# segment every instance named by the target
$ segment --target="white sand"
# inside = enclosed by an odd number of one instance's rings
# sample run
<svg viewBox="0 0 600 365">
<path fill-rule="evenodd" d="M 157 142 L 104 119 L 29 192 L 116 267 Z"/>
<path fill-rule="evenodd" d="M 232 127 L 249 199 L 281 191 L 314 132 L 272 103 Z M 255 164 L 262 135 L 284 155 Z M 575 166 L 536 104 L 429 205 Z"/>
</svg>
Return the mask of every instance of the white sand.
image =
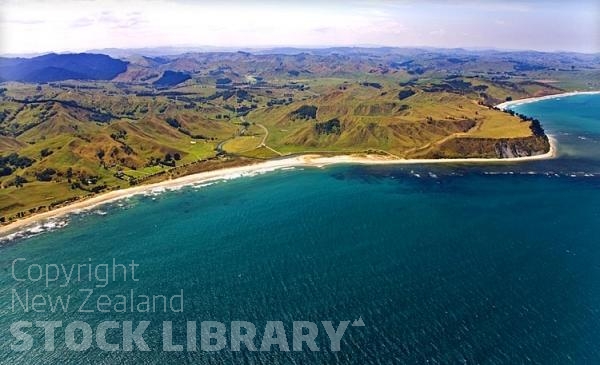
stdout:
<svg viewBox="0 0 600 365">
<path fill-rule="evenodd" d="M 556 157 L 556 140 L 549 135 L 550 145 L 550 151 L 540 155 L 511 158 L 468 158 L 446 159 L 398 159 L 391 157 L 379 155 L 345 155 L 326 157 L 314 154 L 310 154 L 272 160 L 244 166 L 221 169 L 199 173 L 147 185 L 143 185 L 109 192 L 46 212 L 36 214 L 10 223 L 0 227 L 0 237 L 28 228 L 36 226 L 47 220 L 61 217 L 71 213 L 91 209 L 99 205 L 112 202 L 135 195 L 179 188 L 183 186 L 199 184 L 281 169 L 296 167 L 323 167 L 336 164 L 384 165 L 405 164 L 437 164 L 460 163 L 508 163 L 547 159 Z M 535 101 L 581 94 L 598 94 L 600 91 L 591 91 L 587 92 L 574 92 L 512 101 L 499 104 L 497 108 L 504 109 L 511 105 L 518 105 Z"/>
<path fill-rule="evenodd" d="M 587 95 L 600 94 L 600 91 L 573 91 L 575 92 L 570 92 L 558 94 L 549 95 L 540 97 L 536 97 L 509 101 L 499 104 L 496 107 L 502 110 L 504 110 L 511 106 L 521 105 L 538 101 L 558 98 L 579 95 Z"/>
<path fill-rule="evenodd" d="M 551 149 L 547 154 L 515 158 L 471 158 L 449 159 L 400 159 L 379 155 L 344 155 L 329 157 L 317 155 L 303 155 L 267 161 L 245 166 L 226 168 L 194 174 L 152 184 L 133 187 L 109 192 L 84 200 L 73 203 L 50 211 L 37 214 L 21 219 L 0 227 L 0 236 L 5 236 L 11 233 L 38 225 L 47 220 L 61 217 L 70 213 L 92 209 L 100 205 L 116 201 L 130 196 L 179 188 L 183 186 L 200 184 L 271 171 L 280 169 L 296 167 L 323 167 L 336 164 L 387 165 L 400 164 L 419 164 L 470 163 L 500 163 L 546 159 L 554 157 L 556 152 L 554 139 L 550 138 Z"/>
</svg>

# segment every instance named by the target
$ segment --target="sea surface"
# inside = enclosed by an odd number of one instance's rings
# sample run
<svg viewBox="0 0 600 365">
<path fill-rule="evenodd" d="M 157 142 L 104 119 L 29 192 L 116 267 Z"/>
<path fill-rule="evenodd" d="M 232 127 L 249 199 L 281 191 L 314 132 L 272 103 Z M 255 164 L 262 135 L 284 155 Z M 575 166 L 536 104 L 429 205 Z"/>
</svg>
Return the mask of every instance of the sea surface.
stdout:
<svg viewBox="0 0 600 365">
<path fill-rule="evenodd" d="M 4 242 L 0 248 L 0 364 L 13 364 L 505 364 L 600 364 L 600 95 L 582 95 L 513 106 L 515 111 L 541 119 L 543 127 L 558 140 L 558 159 L 520 163 L 383 166 L 345 166 L 291 169 L 133 197 L 66 218 L 62 228 Z M 267 321 L 281 321 L 291 350 L 293 321 L 312 321 L 318 326 L 317 351 L 281 351 L 274 345 L 270 351 L 232 351 L 229 341 L 223 351 L 200 351 L 201 321 L 222 321 L 229 337 L 232 321 L 253 322 L 257 333 L 254 343 L 260 347 Z M 75 321 L 87 322 L 94 330 L 102 321 L 117 321 L 120 328 L 108 330 L 108 342 L 121 344 L 124 321 L 151 321 L 143 336 L 151 351 L 102 351 L 94 340 L 83 352 L 65 347 L 65 327 Z M 93 289 L 92 303 L 101 295 L 164 295 L 169 298 L 183 292 L 183 312 L 126 313 L 80 312 L 78 307 L 89 292 L 80 289 Z M 38 281 L 38 265 L 107 265 L 115 263 L 135 263 L 135 281 L 118 275 L 104 287 L 84 270 L 81 279 L 65 285 L 65 276 L 46 285 L 45 277 Z M 34 337 L 30 351 L 16 352 L 10 347 L 21 343 L 10 332 L 11 325 L 19 321 L 60 321 L 53 350 L 45 351 L 42 328 L 23 329 Z M 198 351 L 163 352 L 163 321 L 172 321 L 174 343 L 186 345 L 186 321 L 198 322 Z M 25 311 L 14 297 L 28 291 L 30 296 L 42 295 L 53 300 L 70 295 L 73 304 L 66 310 Z M 333 351 L 321 321 L 352 321 L 361 318 L 365 326 L 348 326 L 337 351 Z M 76 341 L 85 339 L 76 331 Z"/>
</svg>

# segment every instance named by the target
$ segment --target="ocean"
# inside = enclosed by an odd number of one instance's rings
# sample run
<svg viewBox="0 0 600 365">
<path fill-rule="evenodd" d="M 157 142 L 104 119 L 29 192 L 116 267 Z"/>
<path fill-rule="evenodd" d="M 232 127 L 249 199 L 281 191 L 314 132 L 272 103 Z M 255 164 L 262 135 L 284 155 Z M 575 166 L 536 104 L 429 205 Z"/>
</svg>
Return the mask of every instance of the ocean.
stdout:
<svg viewBox="0 0 600 365">
<path fill-rule="evenodd" d="M 0 248 L 0 363 L 5 364 L 334 364 L 600 364 L 600 95 L 580 95 L 514 106 L 515 111 L 540 119 L 545 130 L 558 140 L 558 159 L 517 163 L 379 166 L 338 166 L 323 168 L 296 168 L 133 197 L 67 217 L 62 228 L 6 242 Z M 253 323 L 255 352 L 245 344 L 236 352 L 231 336 L 237 321 Z M 202 322 L 221 322 L 226 330 L 221 350 L 207 351 L 220 340 L 209 341 L 203 351 Z M 315 347 L 294 347 L 294 322 L 314 323 L 313 334 Z M 128 351 L 125 326 L 137 326 L 143 321 L 150 322 L 142 335 L 148 352 L 135 345 Z M 158 304 L 148 312 L 138 310 L 136 299 L 162 295 L 170 308 Z M 164 351 L 165 321 L 171 322 L 173 344 L 182 344 L 183 350 Z M 326 325 L 347 326 L 335 350 Z M 54 345 L 46 349 L 48 334 L 37 321 L 55 321 Z M 189 321 L 197 326 L 197 348 L 189 344 Z M 70 298 L 69 307 L 48 307 L 59 298 Z M 113 305 L 122 296 L 127 302 L 124 313 Z M 104 337 L 97 325 L 114 320 Z M 101 345 L 103 338 L 117 349 L 109 352 Z M 279 343 L 259 351 L 267 338 Z M 66 281 L 69 267 L 81 274 Z M 89 343 L 84 324 L 94 331 Z M 20 321 L 25 323 L 19 332 L 13 327 Z"/>
</svg>

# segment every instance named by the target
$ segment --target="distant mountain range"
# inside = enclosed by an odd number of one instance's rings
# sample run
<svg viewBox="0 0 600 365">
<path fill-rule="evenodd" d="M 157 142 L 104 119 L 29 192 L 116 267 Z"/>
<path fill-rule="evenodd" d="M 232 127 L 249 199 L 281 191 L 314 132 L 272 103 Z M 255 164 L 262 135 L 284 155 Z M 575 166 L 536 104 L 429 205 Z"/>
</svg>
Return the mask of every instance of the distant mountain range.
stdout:
<svg viewBox="0 0 600 365">
<path fill-rule="evenodd" d="M 0 81 L 17 81 L 39 83 L 67 80 L 109 80 L 126 71 L 128 62 L 112 58 L 106 55 L 85 53 L 75 54 L 55 54 L 54 53 L 32 58 L 0 58 Z"/>
<path fill-rule="evenodd" d="M 402 47 L 367 45 L 359 45 L 355 46 L 307 47 L 225 47 L 208 46 L 188 47 L 155 47 L 122 49 L 113 48 L 96 49 L 85 51 L 89 53 L 105 54 L 115 58 L 128 58 L 132 56 L 146 56 L 150 57 L 169 56 L 180 56 L 185 54 L 204 53 L 246 53 L 268 55 L 278 54 L 287 55 L 294 55 L 305 53 L 316 55 L 325 55 L 336 54 L 349 55 L 356 54 L 387 55 L 391 54 L 408 55 L 422 54 L 427 52 L 438 53 L 448 53 L 476 55 L 505 54 L 566 54 L 586 56 L 599 56 L 600 52 L 593 54 L 561 51 L 551 52 L 528 50 L 490 48 L 447 48 L 425 47 Z"/>
<path fill-rule="evenodd" d="M 259 70 L 262 77 L 268 77 L 281 72 L 294 74 L 310 69 L 312 73 L 328 75 L 334 72 L 355 72 L 360 68 L 365 72 L 378 67 L 397 69 L 404 62 L 419 59 L 421 63 L 413 62 L 411 71 L 440 68 L 460 73 L 469 68 L 469 64 L 477 64 L 479 58 L 483 58 L 504 64 L 508 63 L 515 64 L 514 71 L 523 71 L 528 67 L 560 69 L 565 64 L 579 68 L 600 62 L 600 55 L 569 53 L 545 53 L 533 51 L 510 52 L 491 50 L 470 51 L 462 49 L 429 49 L 382 47 L 377 48 L 357 47 L 338 47 L 313 49 L 295 48 L 253 49 L 233 51 L 192 52 L 180 53 L 185 49 L 164 47 L 146 49 L 124 50 L 109 49 L 77 54 L 50 54 L 29 58 L 16 58 L 0 57 L 0 82 L 13 81 L 40 83 L 68 80 L 114 80 L 120 82 L 154 82 L 157 87 L 173 86 L 185 81 L 203 69 L 213 73 L 224 72 L 219 68 L 224 63 L 232 63 L 229 68 L 242 63 L 245 74 L 252 74 Z M 271 56 L 281 56 L 284 63 L 278 66 L 273 64 Z"/>
</svg>

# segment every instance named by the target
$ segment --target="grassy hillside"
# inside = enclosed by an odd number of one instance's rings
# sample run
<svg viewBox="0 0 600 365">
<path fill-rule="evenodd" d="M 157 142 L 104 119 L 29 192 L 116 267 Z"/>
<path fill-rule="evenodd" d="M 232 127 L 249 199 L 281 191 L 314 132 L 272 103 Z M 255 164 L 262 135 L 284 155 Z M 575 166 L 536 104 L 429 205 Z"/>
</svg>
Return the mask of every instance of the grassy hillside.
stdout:
<svg viewBox="0 0 600 365">
<path fill-rule="evenodd" d="M 308 51 L 291 54 L 210 53 L 152 58 L 139 56 L 127 59 L 127 68 L 110 81 L 65 80 L 38 84 L 34 83 L 4 82 L 0 87 L 0 220 L 4 222 L 100 192 L 223 166 L 305 152 L 344 153 L 376 152 L 404 158 L 476 157 L 511 157 L 542 153 L 548 149 L 548 142 L 539 124 L 492 108 L 506 99 L 551 94 L 573 89 L 600 88 L 600 68 L 593 55 L 448 51 L 335 49 Z M 9 66 L 21 62 L 4 59 L 3 64 Z"/>
<path fill-rule="evenodd" d="M 408 158 L 423 154 L 425 149 L 433 153 L 441 146 L 435 143 L 450 138 L 516 138 L 532 136 L 530 124 L 516 117 L 481 104 L 484 99 L 442 91 L 429 92 L 413 87 L 415 93 L 405 98 L 399 97 L 404 88 L 396 86 L 373 87 L 357 82 L 340 84 L 332 93 L 280 106 L 273 106 L 251 112 L 246 119 L 266 126 L 270 132 L 266 144 L 282 153 L 310 151 L 353 152 L 368 150 L 383 150 L 398 156 Z M 316 109 L 315 117 L 298 118 L 298 109 Z M 320 127 L 333 120 L 340 125 L 329 129 Z"/>
</svg>

